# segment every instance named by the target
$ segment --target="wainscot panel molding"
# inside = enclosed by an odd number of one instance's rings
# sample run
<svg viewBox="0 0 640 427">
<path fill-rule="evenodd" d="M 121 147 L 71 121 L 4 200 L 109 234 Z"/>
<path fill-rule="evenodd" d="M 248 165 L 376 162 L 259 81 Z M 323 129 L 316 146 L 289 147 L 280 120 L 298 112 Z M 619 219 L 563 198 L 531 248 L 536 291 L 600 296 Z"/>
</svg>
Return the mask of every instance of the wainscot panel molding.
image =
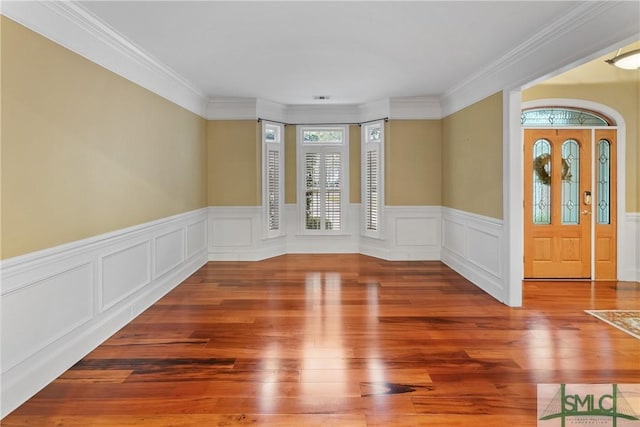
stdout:
<svg viewBox="0 0 640 427">
<path fill-rule="evenodd" d="M 209 261 L 227 261 L 231 260 L 256 261 L 288 253 L 359 253 L 387 260 L 439 260 L 441 244 L 441 208 L 437 206 L 418 206 L 386 207 L 384 216 L 385 220 L 384 239 L 376 239 L 360 236 L 360 204 L 350 204 L 348 212 L 344 219 L 344 233 L 329 236 L 300 234 L 297 217 L 297 206 L 289 203 L 285 208 L 284 235 L 274 238 L 265 238 L 262 228 L 262 208 L 258 206 L 254 207 L 209 207 Z"/>
<path fill-rule="evenodd" d="M 1 285 L 1 354 L 2 360 L 0 412 L 3 417 L 28 399 L 206 263 L 207 259 L 207 209 L 205 208 L 1 261 L 0 265 Z"/>
<path fill-rule="evenodd" d="M 208 261 L 258 261 L 286 253 L 285 248 L 285 237 L 264 238 L 262 223 L 264 217 L 261 206 L 247 206 L 221 207 L 209 206 L 208 211 Z"/>
<path fill-rule="evenodd" d="M 441 260 L 446 264 L 498 300 L 504 302 L 506 298 L 506 288 L 503 278 L 503 224 L 501 220 L 449 208 L 442 207 L 442 251 Z"/>
<path fill-rule="evenodd" d="M 388 260 L 440 260 L 441 254 L 441 231 L 442 213 L 440 206 L 386 206 L 384 210 L 384 218 L 383 239 L 360 237 L 360 253 Z"/>
<path fill-rule="evenodd" d="M 299 234 L 297 220 L 297 205 L 285 205 L 283 231 L 283 235 L 266 239 L 262 223 L 264 217 L 261 206 L 239 207 L 209 207 L 209 261 L 257 261 L 288 253 L 357 253 L 358 249 L 359 205 L 350 205 L 345 221 L 346 230 L 343 234 L 330 236 L 312 236 Z"/>
<path fill-rule="evenodd" d="M 348 211 L 342 220 L 343 228 L 341 234 L 327 236 L 302 234 L 298 225 L 297 205 L 293 204 L 285 204 L 286 238 L 286 253 L 359 253 L 360 204 L 348 204 Z"/>
<path fill-rule="evenodd" d="M 626 213 L 624 217 L 624 224 L 622 228 L 623 232 L 618 237 L 621 241 L 619 245 L 621 249 L 618 254 L 618 279 L 625 281 L 636 281 L 640 282 L 640 213 Z"/>
</svg>

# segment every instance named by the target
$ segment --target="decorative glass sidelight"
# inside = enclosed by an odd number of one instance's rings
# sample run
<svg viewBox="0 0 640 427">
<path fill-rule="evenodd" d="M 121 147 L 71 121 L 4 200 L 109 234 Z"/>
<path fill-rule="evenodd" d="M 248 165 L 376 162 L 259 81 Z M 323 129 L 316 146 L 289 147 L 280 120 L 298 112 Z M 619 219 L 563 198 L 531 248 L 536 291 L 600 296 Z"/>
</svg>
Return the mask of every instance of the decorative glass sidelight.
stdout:
<svg viewBox="0 0 640 427">
<path fill-rule="evenodd" d="M 597 143 L 597 160 L 596 165 L 597 177 L 596 181 L 597 185 L 597 201 L 596 205 L 597 215 L 597 224 L 610 224 L 610 141 L 603 139 Z"/>
<path fill-rule="evenodd" d="M 538 225 L 551 224 L 551 145 L 549 141 L 545 139 L 539 139 L 533 145 L 533 161 L 534 165 L 533 170 L 533 223 Z"/>
<path fill-rule="evenodd" d="M 580 186 L 580 147 L 577 141 L 571 139 L 566 141 L 562 145 L 562 195 L 561 212 L 562 224 L 579 224 L 580 220 L 580 202 L 579 198 Z"/>
</svg>

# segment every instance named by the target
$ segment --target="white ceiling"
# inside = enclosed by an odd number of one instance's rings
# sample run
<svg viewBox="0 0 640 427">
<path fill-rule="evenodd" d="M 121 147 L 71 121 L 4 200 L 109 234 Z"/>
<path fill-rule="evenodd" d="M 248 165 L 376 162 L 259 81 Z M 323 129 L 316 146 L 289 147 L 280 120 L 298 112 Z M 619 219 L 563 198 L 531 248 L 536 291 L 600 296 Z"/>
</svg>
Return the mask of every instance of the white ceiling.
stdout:
<svg viewBox="0 0 640 427">
<path fill-rule="evenodd" d="M 80 5 L 120 35 L 191 83 L 208 97 L 255 97 L 289 105 L 316 103 L 314 95 L 328 95 L 330 104 L 358 104 L 391 97 L 429 96 L 440 97 L 460 83 L 489 68 L 503 57 L 552 25 L 556 25 L 580 3 L 567 1 L 378 1 L 374 2 L 354 1 L 339 2 L 317 1 L 252 2 L 242 1 L 81 1 Z"/>
</svg>

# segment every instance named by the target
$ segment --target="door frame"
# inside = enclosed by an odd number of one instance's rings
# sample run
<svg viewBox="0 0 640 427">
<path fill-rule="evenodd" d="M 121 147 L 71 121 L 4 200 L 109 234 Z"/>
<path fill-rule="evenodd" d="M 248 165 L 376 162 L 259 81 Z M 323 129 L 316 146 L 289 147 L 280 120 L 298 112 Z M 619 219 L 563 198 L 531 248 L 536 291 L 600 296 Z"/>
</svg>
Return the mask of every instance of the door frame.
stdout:
<svg viewBox="0 0 640 427">
<path fill-rule="evenodd" d="M 588 254 L 580 261 L 581 274 L 567 279 L 596 280 L 597 254 L 596 244 L 598 236 L 596 231 L 597 201 L 599 194 L 597 190 L 597 161 L 598 131 L 605 130 L 616 135 L 613 139 L 614 145 L 617 138 L 617 126 L 571 126 L 544 127 L 544 126 L 523 127 L 523 137 L 529 132 L 529 139 L 523 139 L 525 166 L 523 167 L 525 186 L 523 191 L 524 197 L 524 215 L 523 234 L 527 236 L 526 230 L 529 226 L 529 238 L 547 236 L 551 229 L 558 233 L 558 228 L 562 228 L 562 236 L 580 234 L 581 238 L 581 253 Z M 580 181 L 577 195 L 578 201 L 578 213 L 579 223 L 572 225 L 565 225 L 560 222 L 560 217 L 562 210 L 560 203 L 562 191 L 557 187 L 551 190 L 552 197 L 551 210 L 552 219 L 548 225 L 537 225 L 533 223 L 531 193 L 526 192 L 533 190 L 532 170 L 531 155 L 535 142 L 542 139 L 548 141 L 553 152 L 552 156 L 559 156 L 563 149 L 564 141 L 573 140 L 580 144 L 579 171 Z M 525 239 L 524 249 L 525 259 L 530 263 L 530 269 L 534 270 L 533 252 L 533 246 L 527 244 Z M 586 190 L 591 191 L 594 196 L 594 202 L 586 208 L 583 204 L 583 194 Z M 615 207 L 617 184 L 612 178 L 615 187 L 611 191 L 613 201 L 611 211 L 617 213 Z M 558 275 L 556 276 L 539 276 L 540 280 L 559 279 L 566 276 Z M 536 280 L 532 270 L 527 277 L 527 265 L 525 261 L 525 278 Z M 617 151 L 612 154 L 612 164 L 616 163 Z M 589 216 L 583 216 L 583 210 L 588 208 Z M 617 230 L 617 215 L 613 221 Z M 589 181 L 582 181 L 586 175 Z M 527 247 L 530 251 L 526 259 Z M 559 110 L 565 106 L 557 106 Z M 565 270 L 559 274 L 566 274 Z M 612 167 L 612 171 L 618 171 Z"/>
<path fill-rule="evenodd" d="M 522 206 L 523 199 L 524 175 L 523 151 L 524 133 L 521 124 L 521 110 L 526 109 L 554 105 L 583 108 L 601 113 L 611 118 L 615 123 L 618 131 L 616 157 L 617 155 L 617 249 L 618 257 L 616 279 L 621 280 L 620 276 L 625 267 L 622 256 L 625 237 L 622 228 L 625 224 L 626 200 L 625 164 L 626 138 L 626 126 L 623 116 L 617 111 L 606 105 L 596 102 L 570 98 L 547 98 L 522 102 L 521 86 L 503 90 L 503 221 L 505 234 L 504 245 L 505 262 L 503 266 L 503 275 L 505 286 L 504 302 L 510 306 L 522 306 L 522 292 L 524 273 L 523 257 L 524 253 L 524 214 Z"/>
</svg>

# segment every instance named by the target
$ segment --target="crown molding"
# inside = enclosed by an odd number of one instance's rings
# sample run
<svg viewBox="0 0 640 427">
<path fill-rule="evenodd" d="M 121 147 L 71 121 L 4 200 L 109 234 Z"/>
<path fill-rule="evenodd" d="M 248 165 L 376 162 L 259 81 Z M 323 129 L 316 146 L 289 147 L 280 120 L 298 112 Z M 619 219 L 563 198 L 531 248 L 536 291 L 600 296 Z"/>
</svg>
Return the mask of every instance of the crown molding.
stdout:
<svg viewBox="0 0 640 427">
<path fill-rule="evenodd" d="M 449 90 L 439 99 L 425 97 L 393 98 L 352 105 L 284 105 L 254 98 L 209 98 L 197 87 L 119 34 L 75 1 L 6 1 L 2 3 L 2 14 L 101 66 L 204 118 L 233 120 L 266 118 L 287 122 L 359 122 L 385 117 L 396 119 L 437 119 L 455 112 L 500 91 L 518 88 L 572 67 L 614 49 L 620 42 L 640 35 L 640 25 L 637 20 L 640 7 L 637 2 L 583 2 L 496 61 Z"/>
<path fill-rule="evenodd" d="M 259 118 L 257 107 L 258 100 L 254 98 L 224 97 L 218 97 L 209 99 L 206 110 L 205 118 L 208 120 L 254 120 Z M 271 119 L 276 120 L 276 119 L 269 117 Z"/>
<path fill-rule="evenodd" d="M 441 110 L 439 100 L 431 97 L 417 97 L 391 98 L 360 104 L 293 105 L 280 104 L 272 101 L 254 98 L 217 97 L 209 100 L 205 117 L 210 120 L 236 120 L 261 119 L 292 123 L 318 124 L 323 123 L 359 123 L 382 118 L 387 118 L 397 120 L 424 119 L 441 119 Z"/>
<path fill-rule="evenodd" d="M 292 123 L 316 124 L 329 123 L 357 123 L 362 121 L 360 114 L 359 106 L 355 104 L 329 104 L 327 105 L 288 105 L 286 110 L 287 112 L 287 122 Z"/>
<path fill-rule="evenodd" d="M 391 106 L 391 100 L 388 98 L 384 99 L 373 101 L 359 105 L 358 108 L 361 120 L 361 122 L 373 120 L 390 116 Z"/>
<path fill-rule="evenodd" d="M 285 122 L 287 121 L 287 106 L 279 103 L 262 99 L 256 99 L 256 112 L 257 118 L 264 118 L 274 120 L 274 121 Z"/>
<path fill-rule="evenodd" d="M 546 78 L 583 63 L 605 53 L 621 43 L 640 34 L 640 25 L 637 19 L 640 13 L 640 8 L 638 2 L 603 2 L 589 1 L 578 4 L 570 11 L 495 61 L 447 91 L 441 98 L 442 115 L 447 116 L 500 91 L 520 88 L 534 81 Z"/>
<path fill-rule="evenodd" d="M 392 98 L 390 101 L 389 117 L 392 119 L 440 119 L 442 116 L 442 111 L 440 101 L 439 99 L 431 97 L 404 97 L 402 98 Z"/>
<path fill-rule="evenodd" d="M 76 2 L 70 1 L 46 1 L 8 1 L 2 3 L 2 14 L 37 33 L 99 65 L 202 117 L 212 120 L 242 120 L 262 118 L 293 123 L 359 122 L 386 117 L 397 119 L 414 119 L 439 118 L 440 108 L 437 100 L 425 97 L 385 99 L 362 104 L 284 105 L 272 101 L 255 98 L 216 97 L 208 99 L 203 92 L 177 73 L 131 42 Z"/>
<path fill-rule="evenodd" d="M 204 93 L 174 71 L 129 41 L 77 3 L 70 1 L 5 1 L 2 5 L 2 14 L 37 33 L 78 54 L 85 58 L 198 115 L 204 116 L 207 102 Z"/>
</svg>

